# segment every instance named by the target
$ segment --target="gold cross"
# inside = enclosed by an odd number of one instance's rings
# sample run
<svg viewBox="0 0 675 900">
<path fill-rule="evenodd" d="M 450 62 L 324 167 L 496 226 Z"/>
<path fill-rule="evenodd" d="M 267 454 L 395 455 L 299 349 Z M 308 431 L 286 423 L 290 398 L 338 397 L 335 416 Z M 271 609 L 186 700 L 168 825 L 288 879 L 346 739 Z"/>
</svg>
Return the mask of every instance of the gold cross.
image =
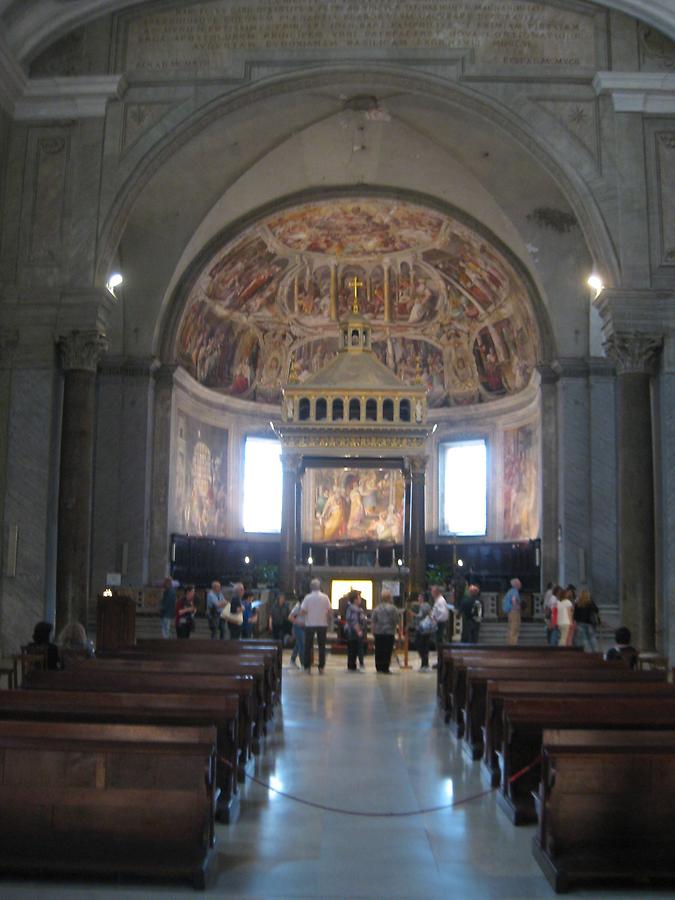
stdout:
<svg viewBox="0 0 675 900">
<path fill-rule="evenodd" d="M 359 313 L 358 296 L 358 292 L 359 288 L 363 287 L 363 282 L 359 280 L 356 274 L 353 279 L 349 283 L 348 281 L 348 286 L 352 288 L 354 292 L 354 299 L 352 311 L 355 313 Z"/>
</svg>

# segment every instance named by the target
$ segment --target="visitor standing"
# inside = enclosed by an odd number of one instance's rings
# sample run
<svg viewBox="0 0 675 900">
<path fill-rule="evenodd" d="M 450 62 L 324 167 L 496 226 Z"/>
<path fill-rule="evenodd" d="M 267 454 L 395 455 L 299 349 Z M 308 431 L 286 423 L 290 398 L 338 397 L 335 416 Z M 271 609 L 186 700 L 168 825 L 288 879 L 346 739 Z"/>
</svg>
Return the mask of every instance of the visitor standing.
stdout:
<svg viewBox="0 0 675 900">
<path fill-rule="evenodd" d="M 573 616 L 575 626 L 574 639 L 575 645 L 582 646 L 585 652 L 598 652 L 598 644 L 597 629 L 600 624 L 600 617 L 598 608 L 587 589 L 582 589 L 575 604 Z"/>
<path fill-rule="evenodd" d="M 522 588 L 522 582 L 517 578 L 513 578 L 510 583 L 511 587 L 504 597 L 502 605 L 503 611 L 507 614 L 508 622 L 508 626 L 507 643 L 512 646 L 517 644 L 519 636 L 521 624 L 521 614 L 522 604 L 520 592 Z"/>
<path fill-rule="evenodd" d="M 254 606 L 254 595 L 252 591 L 245 591 L 242 600 L 242 615 L 243 615 L 241 636 L 245 639 L 251 638 L 253 633 L 253 628 L 257 623 L 258 619 L 257 610 Z"/>
<path fill-rule="evenodd" d="M 328 627 L 332 616 L 330 601 L 327 595 L 321 591 L 321 584 L 319 579 L 313 579 L 310 584 L 311 591 L 302 601 L 301 610 L 304 614 L 305 630 L 304 658 L 303 662 L 305 671 L 310 674 L 312 661 L 314 637 L 316 635 L 318 647 L 318 669 L 321 674 L 325 669 L 326 649 L 326 639 Z"/>
<path fill-rule="evenodd" d="M 345 613 L 345 634 L 347 641 L 347 665 L 348 671 L 357 671 L 357 658 L 359 665 L 359 669 L 364 671 L 364 651 L 366 631 L 366 617 L 362 607 L 362 597 L 358 591 L 352 591 Z"/>
<path fill-rule="evenodd" d="M 558 613 L 558 604 L 562 593 L 562 589 L 559 585 L 555 585 L 552 589 L 547 590 L 544 600 L 544 615 L 546 626 L 546 631 L 547 643 L 551 646 L 557 646 L 560 639 L 560 632 L 557 619 Z"/>
<path fill-rule="evenodd" d="M 289 615 L 289 620 L 292 626 L 292 632 L 294 640 L 294 644 L 290 660 L 291 666 L 301 668 L 304 663 L 304 657 L 305 635 L 304 619 L 305 615 L 301 608 L 301 604 L 298 600 L 293 607 Z"/>
<path fill-rule="evenodd" d="M 560 635 L 559 642 L 561 646 L 568 646 L 571 642 L 574 611 L 574 605 L 572 601 L 573 592 L 568 588 L 563 593 L 558 602 L 557 609 L 557 625 Z"/>
<path fill-rule="evenodd" d="M 171 632 L 171 625 L 175 617 L 176 605 L 176 590 L 172 577 L 165 577 L 163 584 L 164 588 L 160 604 L 161 629 L 163 639 L 169 639 Z"/>
<path fill-rule="evenodd" d="M 433 602 L 432 617 L 436 625 L 436 647 L 438 652 L 441 653 L 441 647 L 444 641 L 446 625 L 449 619 L 451 607 L 448 603 L 444 595 L 442 586 L 434 585 L 431 589 L 431 594 Z"/>
<path fill-rule="evenodd" d="M 192 585 L 186 587 L 185 594 L 177 602 L 176 607 L 175 626 L 178 639 L 188 639 L 194 629 L 194 617 L 196 613 L 195 598 L 195 587 Z"/>
<path fill-rule="evenodd" d="M 287 601 L 284 593 L 280 593 L 275 601 L 271 606 L 268 618 L 268 627 L 272 634 L 274 641 L 283 641 L 285 634 L 287 633 L 289 620 L 289 610 Z"/>
<path fill-rule="evenodd" d="M 206 608 L 207 620 L 209 627 L 211 639 L 215 639 L 217 634 L 222 641 L 225 637 L 226 631 L 226 623 L 221 617 L 221 613 L 226 604 L 226 601 L 222 592 L 221 583 L 217 581 L 213 581 L 210 589 L 207 595 Z"/>
<path fill-rule="evenodd" d="M 389 674 L 396 633 L 400 618 L 399 610 L 393 605 L 391 592 L 387 591 L 382 591 L 380 602 L 373 612 L 372 617 L 372 627 L 375 645 L 375 670 L 380 673 Z"/>
<path fill-rule="evenodd" d="M 462 643 L 478 643 L 479 638 L 480 626 L 483 615 L 483 610 L 482 603 L 480 599 L 480 588 L 476 583 L 471 583 L 467 587 L 463 596 L 456 606 L 457 612 L 461 615 L 462 627 L 461 639 Z"/>
<path fill-rule="evenodd" d="M 429 651 L 432 632 L 435 630 L 435 624 L 431 614 L 433 610 L 424 593 L 419 593 L 417 603 L 417 612 L 413 614 L 413 618 L 415 629 L 415 646 L 420 657 L 420 672 L 427 672 L 431 671 L 429 665 Z"/>
<path fill-rule="evenodd" d="M 227 622 L 231 639 L 238 640 L 242 635 L 244 609 L 243 608 L 244 586 L 241 582 L 234 584 L 232 596 L 229 606 L 229 615 Z"/>
</svg>

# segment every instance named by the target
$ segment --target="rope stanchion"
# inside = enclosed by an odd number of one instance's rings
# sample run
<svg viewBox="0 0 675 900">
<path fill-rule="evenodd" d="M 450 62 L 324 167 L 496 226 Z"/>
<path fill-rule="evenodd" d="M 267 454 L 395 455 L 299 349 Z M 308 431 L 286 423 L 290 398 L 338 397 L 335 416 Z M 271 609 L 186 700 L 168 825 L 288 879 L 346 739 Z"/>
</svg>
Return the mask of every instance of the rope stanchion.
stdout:
<svg viewBox="0 0 675 900">
<path fill-rule="evenodd" d="M 380 812 L 351 810 L 304 799 L 274 787 L 256 776 L 249 773 L 245 773 L 246 778 L 263 788 L 274 793 L 279 796 L 304 806 L 326 812 L 353 817 L 370 818 L 406 818 L 434 813 L 456 808 L 494 793 L 499 787 L 492 787 L 472 795 L 454 800 L 449 803 L 417 810 Z M 541 757 L 537 757 L 531 764 L 518 772 L 508 780 L 510 784 L 516 781 L 540 762 Z M 225 757 L 219 756 L 220 761 L 233 769 L 232 764 Z"/>
</svg>

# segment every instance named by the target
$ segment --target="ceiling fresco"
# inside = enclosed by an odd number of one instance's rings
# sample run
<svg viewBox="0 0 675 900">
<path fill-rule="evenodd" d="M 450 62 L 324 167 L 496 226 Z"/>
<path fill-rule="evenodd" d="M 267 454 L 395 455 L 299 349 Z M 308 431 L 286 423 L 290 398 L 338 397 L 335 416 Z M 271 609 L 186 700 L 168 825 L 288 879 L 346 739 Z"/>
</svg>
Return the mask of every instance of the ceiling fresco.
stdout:
<svg viewBox="0 0 675 900">
<path fill-rule="evenodd" d="M 413 204 L 391 199 L 353 197 L 304 204 L 257 222 L 218 251 L 194 281 L 177 334 L 176 359 L 203 385 L 244 399 L 277 403 L 293 360 L 300 380 L 321 369 L 337 352 L 337 321 L 348 312 L 353 301 L 353 278 L 360 282 L 360 312 L 372 322 L 374 351 L 405 383 L 420 380 L 428 387 L 430 407 L 465 406 L 488 402 L 525 389 L 531 378 L 537 357 L 538 336 L 525 285 L 505 256 L 475 231 L 447 215 Z"/>
</svg>

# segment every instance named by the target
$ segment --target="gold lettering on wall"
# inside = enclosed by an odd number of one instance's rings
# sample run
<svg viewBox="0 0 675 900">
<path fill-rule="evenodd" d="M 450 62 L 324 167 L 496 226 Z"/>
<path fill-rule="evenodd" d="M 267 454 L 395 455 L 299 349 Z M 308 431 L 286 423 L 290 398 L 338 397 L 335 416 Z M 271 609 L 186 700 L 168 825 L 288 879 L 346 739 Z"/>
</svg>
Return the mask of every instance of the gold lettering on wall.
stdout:
<svg viewBox="0 0 675 900">
<path fill-rule="evenodd" d="M 587 15 L 527 0 L 342 0 L 215 0 L 186 7 L 137 16 L 128 21 L 125 71 L 139 73 L 209 75 L 231 64 L 233 51 L 358 49 L 365 50 L 397 49 L 470 50 L 476 63 L 487 66 L 593 67 L 596 61 L 593 18 Z"/>
</svg>

